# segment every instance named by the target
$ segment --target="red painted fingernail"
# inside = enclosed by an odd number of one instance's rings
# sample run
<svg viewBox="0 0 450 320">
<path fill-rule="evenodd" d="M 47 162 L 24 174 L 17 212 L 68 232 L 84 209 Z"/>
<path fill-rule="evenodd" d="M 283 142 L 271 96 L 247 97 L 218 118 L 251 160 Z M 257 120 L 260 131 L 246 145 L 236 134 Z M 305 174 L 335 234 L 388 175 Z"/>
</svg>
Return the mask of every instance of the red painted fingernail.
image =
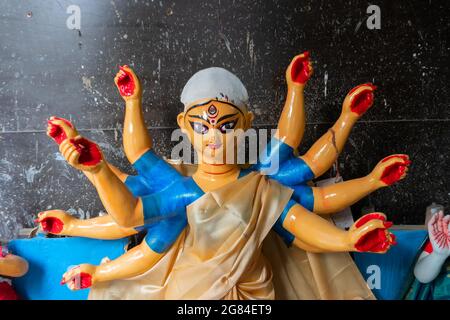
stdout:
<svg viewBox="0 0 450 320">
<path fill-rule="evenodd" d="M 392 227 L 393 223 L 394 222 L 388 221 L 387 221 L 383 223 L 385 227 L 385 228 L 389 228 Z"/>
</svg>

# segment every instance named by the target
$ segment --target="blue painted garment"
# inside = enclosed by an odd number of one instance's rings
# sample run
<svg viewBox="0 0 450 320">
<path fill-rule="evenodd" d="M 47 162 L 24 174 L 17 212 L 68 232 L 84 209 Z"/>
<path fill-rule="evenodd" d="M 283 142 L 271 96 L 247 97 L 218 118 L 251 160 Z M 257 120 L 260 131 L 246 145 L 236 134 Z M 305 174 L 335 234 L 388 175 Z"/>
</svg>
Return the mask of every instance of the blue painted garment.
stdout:
<svg viewBox="0 0 450 320">
<path fill-rule="evenodd" d="M 161 253 L 168 249 L 187 225 L 186 206 L 201 197 L 204 193 L 196 184 L 191 177 L 184 177 L 165 161 L 149 150 L 132 165 L 138 171 L 138 176 L 130 176 L 126 179 L 125 183 L 135 197 L 141 197 L 144 207 L 144 226 L 137 228 L 137 230 L 147 229 L 146 241 L 150 248 L 156 252 Z M 314 177 L 313 173 L 303 160 L 296 157 L 292 148 L 278 139 L 273 138 L 261 155 L 258 163 L 246 170 L 242 170 L 239 177 L 240 178 L 253 171 L 265 172 L 270 178 L 292 188 L 294 192 L 287 206 L 292 207 L 292 202 L 297 202 L 309 210 L 313 210 L 314 200 L 311 188 L 304 183 Z M 275 231 L 290 245 L 295 237 L 281 226 L 287 214 L 286 208 L 274 227 Z M 277 156 L 280 164 L 278 171 L 270 171 L 271 162 Z"/>
<path fill-rule="evenodd" d="M 265 174 L 270 178 L 277 181 L 281 184 L 293 189 L 294 191 L 290 201 L 276 223 L 274 229 L 283 239 L 289 247 L 296 237 L 288 231 L 282 226 L 289 210 L 285 209 L 289 207 L 289 209 L 296 203 L 313 212 L 314 204 L 314 198 L 312 188 L 306 184 L 306 183 L 314 178 L 314 174 L 307 164 L 301 159 L 294 155 L 294 149 L 280 140 L 272 138 L 266 149 L 261 152 L 257 163 L 248 169 L 250 171 L 259 171 Z"/>
</svg>

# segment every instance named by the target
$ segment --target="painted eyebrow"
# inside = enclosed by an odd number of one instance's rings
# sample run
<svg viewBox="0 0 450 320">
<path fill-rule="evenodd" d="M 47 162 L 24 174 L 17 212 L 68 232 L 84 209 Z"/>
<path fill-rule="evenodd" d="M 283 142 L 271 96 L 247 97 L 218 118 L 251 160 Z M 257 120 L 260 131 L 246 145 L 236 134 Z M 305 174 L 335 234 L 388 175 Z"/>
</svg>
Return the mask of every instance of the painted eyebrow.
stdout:
<svg viewBox="0 0 450 320">
<path fill-rule="evenodd" d="M 199 119 L 205 121 L 207 121 L 210 125 L 210 122 L 208 118 L 206 119 L 199 115 L 188 115 L 189 117 Z"/>
<path fill-rule="evenodd" d="M 226 115 L 222 117 L 217 120 L 217 123 L 219 123 L 223 120 L 227 119 L 231 117 L 233 117 L 239 114 L 237 113 L 233 114 Z"/>
</svg>

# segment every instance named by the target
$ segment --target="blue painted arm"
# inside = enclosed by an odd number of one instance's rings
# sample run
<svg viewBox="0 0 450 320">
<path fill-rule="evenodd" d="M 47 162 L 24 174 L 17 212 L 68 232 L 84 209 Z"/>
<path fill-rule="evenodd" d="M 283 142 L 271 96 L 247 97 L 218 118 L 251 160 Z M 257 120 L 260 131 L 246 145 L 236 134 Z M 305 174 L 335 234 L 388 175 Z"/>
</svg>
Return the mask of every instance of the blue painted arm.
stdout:
<svg viewBox="0 0 450 320">
<path fill-rule="evenodd" d="M 259 158 L 258 163 L 253 166 L 252 169 L 257 170 L 284 185 L 289 186 L 298 185 L 306 182 L 314 178 L 314 174 L 306 163 L 301 159 L 295 156 L 293 148 L 279 140 L 275 138 L 272 138 L 266 149 L 261 152 Z"/>
</svg>

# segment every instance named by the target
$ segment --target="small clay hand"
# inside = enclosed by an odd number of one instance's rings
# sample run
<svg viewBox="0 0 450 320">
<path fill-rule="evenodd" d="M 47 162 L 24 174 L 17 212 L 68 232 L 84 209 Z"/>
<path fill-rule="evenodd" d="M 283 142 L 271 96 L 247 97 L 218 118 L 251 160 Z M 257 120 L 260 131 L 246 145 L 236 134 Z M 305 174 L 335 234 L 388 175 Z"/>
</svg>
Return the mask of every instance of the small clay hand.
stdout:
<svg viewBox="0 0 450 320">
<path fill-rule="evenodd" d="M 309 52 L 307 51 L 303 53 L 294 57 L 286 71 L 286 79 L 289 86 L 296 86 L 303 87 L 312 75 L 313 73 L 313 69 L 312 64 L 310 60 Z"/>
<path fill-rule="evenodd" d="M 101 167 L 105 164 L 102 153 L 99 147 L 93 142 L 81 136 L 78 136 L 72 139 L 67 139 L 61 143 L 59 149 L 61 153 L 70 165 L 77 169 L 82 171 L 95 172 L 99 171 Z"/>
<path fill-rule="evenodd" d="M 354 88 L 349 92 L 344 100 L 343 104 L 343 108 L 342 112 L 358 117 L 362 116 L 373 104 L 374 100 L 374 92 L 377 87 L 370 83 L 365 83 L 367 84 L 362 84 Z"/>
<path fill-rule="evenodd" d="M 65 119 L 53 116 L 46 122 L 48 123 L 47 130 L 47 135 L 53 139 L 58 145 L 62 143 L 65 139 L 75 138 L 78 134 L 72 123 Z"/>
<path fill-rule="evenodd" d="M 441 256 L 448 257 L 450 256 L 450 215 L 444 216 L 444 212 L 440 211 L 431 218 L 428 224 L 428 232 L 430 241 L 433 248 L 433 252 Z"/>
<path fill-rule="evenodd" d="M 365 215 L 356 221 L 349 231 L 349 242 L 353 250 L 360 252 L 385 253 L 391 246 L 396 244 L 394 234 L 390 233 L 388 229 L 392 226 L 392 222 L 386 221 L 386 217 L 383 213 L 372 213 Z"/>
<path fill-rule="evenodd" d="M 96 283 L 96 279 L 95 274 L 98 267 L 93 265 L 87 264 L 82 264 L 78 266 L 71 269 L 64 274 L 61 281 L 61 285 L 65 284 L 72 290 L 76 290 L 85 289 L 90 287 Z"/>
<path fill-rule="evenodd" d="M 39 223 L 43 231 L 53 234 L 60 235 L 69 235 L 72 228 L 73 222 L 77 219 L 73 217 L 73 216 L 66 212 L 61 210 L 48 210 L 50 211 L 45 211 L 38 214 L 38 218 L 34 222 Z"/>
<path fill-rule="evenodd" d="M 118 89 L 120 94 L 125 101 L 129 100 L 138 99 L 142 99 L 142 92 L 140 83 L 139 79 L 131 68 L 126 65 L 120 67 L 120 71 L 115 75 L 114 81 Z"/>
<path fill-rule="evenodd" d="M 384 187 L 389 186 L 405 178 L 409 169 L 410 162 L 408 155 L 402 154 L 397 154 L 386 157 L 380 161 L 369 175 L 371 182 L 375 183 L 376 187 Z"/>
</svg>

